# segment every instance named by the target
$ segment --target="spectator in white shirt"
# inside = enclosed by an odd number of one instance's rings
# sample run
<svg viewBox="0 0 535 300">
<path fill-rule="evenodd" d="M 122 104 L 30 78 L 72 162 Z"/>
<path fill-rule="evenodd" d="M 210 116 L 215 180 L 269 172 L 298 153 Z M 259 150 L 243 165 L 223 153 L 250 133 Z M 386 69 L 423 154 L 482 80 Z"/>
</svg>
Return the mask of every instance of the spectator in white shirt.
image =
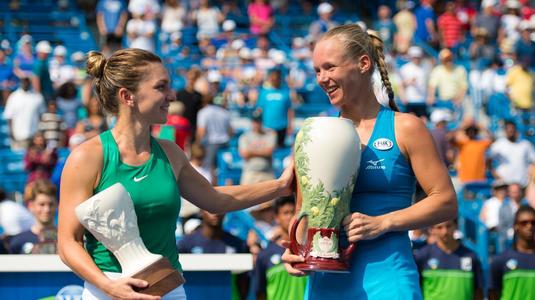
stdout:
<svg viewBox="0 0 535 300">
<path fill-rule="evenodd" d="M 424 117 L 428 118 L 429 116 L 427 109 L 426 101 L 427 79 L 427 75 L 422 65 L 423 52 L 421 48 L 416 46 L 411 46 L 408 51 L 408 55 L 412 61 L 402 66 L 399 73 L 401 82 L 400 87 L 400 99 L 406 107 L 406 112 L 414 114 L 419 117 Z"/>
</svg>

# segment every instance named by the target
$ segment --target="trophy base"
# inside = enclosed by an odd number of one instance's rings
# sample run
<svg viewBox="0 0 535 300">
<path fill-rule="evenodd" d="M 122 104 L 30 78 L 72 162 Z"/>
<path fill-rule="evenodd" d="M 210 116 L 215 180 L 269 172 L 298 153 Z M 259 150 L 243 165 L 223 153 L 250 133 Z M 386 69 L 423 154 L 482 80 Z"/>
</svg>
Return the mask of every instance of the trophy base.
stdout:
<svg viewBox="0 0 535 300">
<path fill-rule="evenodd" d="M 157 296 L 162 296 L 166 294 L 184 283 L 185 279 L 180 272 L 173 268 L 168 259 L 164 257 L 162 258 L 132 276 L 132 278 L 141 279 L 148 282 L 148 286 L 145 288 L 139 288 L 135 290 L 141 293 Z"/>
<path fill-rule="evenodd" d="M 314 271 L 315 272 L 342 273 L 349 273 L 349 267 L 348 263 L 343 262 L 336 259 L 322 258 L 308 257 L 304 263 L 298 263 L 291 265 L 296 269 L 306 272 Z"/>
</svg>

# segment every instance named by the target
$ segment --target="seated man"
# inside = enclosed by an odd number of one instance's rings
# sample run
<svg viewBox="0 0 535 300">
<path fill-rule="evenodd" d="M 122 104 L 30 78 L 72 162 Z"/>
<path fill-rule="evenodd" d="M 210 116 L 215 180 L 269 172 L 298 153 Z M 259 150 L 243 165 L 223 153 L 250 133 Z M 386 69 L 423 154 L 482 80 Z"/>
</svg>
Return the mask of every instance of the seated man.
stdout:
<svg viewBox="0 0 535 300">
<path fill-rule="evenodd" d="M 415 260 L 421 275 L 421 284 L 424 299 L 483 299 L 482 289 L 483 283 L 481 265 L 479 260 L 476 254 L 462 245 L 459 241 L 454 238 L 454 233 L 457 228 L 457 224 L 455 220 L 451 220 L 431 226 L 431 234 L 436 242 L 415 251 Z"/>
<path fill-rule="evenodd" d="M 490 267 L 489 300 L 503 299 L 514 300 L 535 299 L 535 209 L 526 205 L 520 207 L 515 215 L 513 228 L 515 235 L 514 244 L 512 248 L 492 259 Z"/>
<path fill-rule="evenodd" d="M 34 216 L 36 221 L 30 230 L 24 231 L 12 237 L 9 242 L 9 252 L 12 254 L 55 254 L 57 249 L 56 245 L 57 241 L 57 230 L 55 226 L 55 217 L 58 203 L 56 197 L 56 187 L 48 180 L 39 179 L 32 183 L 32 188 L 29 194 L 28 203 L 29 210 Z"/>
</svg>

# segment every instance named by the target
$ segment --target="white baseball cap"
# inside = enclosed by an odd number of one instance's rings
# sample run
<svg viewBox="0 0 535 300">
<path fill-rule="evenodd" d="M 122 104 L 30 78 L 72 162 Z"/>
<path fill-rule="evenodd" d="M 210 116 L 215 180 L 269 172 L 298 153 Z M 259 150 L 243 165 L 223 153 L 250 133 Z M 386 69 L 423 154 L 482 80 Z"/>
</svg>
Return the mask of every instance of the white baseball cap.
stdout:
<svg viewBox="0 0 535 300">
<path fill-rule="evenodd" d="M 497 5 L 496 0 L 483 0 L 481 4 L 482 9 L 483 8 L 496 6 Z"/>
<path fill-rule="evenodd" d="M 213 83 L 220 82 L 222 77 L 220 73 L 216 70 L 209 70 L 207 74 L 207 80 L 208 82 Z"/>
<path fill-rule="evenodd" d="M 440 122 L 446 121 L 447 122 L 451 121 L 452 118 L 451 114 L 448 110 L 444 109 L 435 109 L 431 114 L 430 119 L 432 123 L 436 124 Z"/>
<path fill-rule="evenodd" d="M 29 34 L 24 34 L 24 36 L 23 34 L 19 40 L 20 43 L 22 44 L 27 43 L 31 43 L 33 40 L 32 36 L 28 35 Z"/>
<path fill-rule="evenodd" d="M 49 54 L 50 53 L 52 52 L 52 48 L 49 42 L 47 41 L 41 41 L 37 43 L 35 48 L 36 52 L 45 53 Z"/>
<path fill-rule="evenodd" d="M 233 20 L 225 20 L 222 25 L 222 29 L 225 31 L 233 31 L 236 27 L 236 22 Z"/>
<path fill-rule="evenodd" d="M 67 52 L 67 51 L 66 47 L 62 45 L 59 45 L 55 47 L 53 52 L 54 56 L 66 56 Z"/>
<path fill-rule="evenodd" d="M 331 13 L 334 11 L 334 7 L 330 4 L 326 2 L 322 2 L 318 7 L 317 10 L 318 15 L 324 14 Z"/>
<path fill-rule="evenodd" d="M 407 54 L 408 54 L 409 57 L 414 58 L 421 58 L 423 56 L 423 52 L 421 48 L 417 46 L 411 46 L 408 50 Z"/>
</svg>

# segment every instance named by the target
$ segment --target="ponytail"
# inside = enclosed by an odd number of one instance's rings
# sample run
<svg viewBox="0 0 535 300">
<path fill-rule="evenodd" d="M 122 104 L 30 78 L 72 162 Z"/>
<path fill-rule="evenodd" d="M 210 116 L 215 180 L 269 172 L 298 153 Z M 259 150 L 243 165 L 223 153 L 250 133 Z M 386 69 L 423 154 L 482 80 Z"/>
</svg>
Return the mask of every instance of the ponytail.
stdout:
<svg viewBox="0 0 535 300">
<path fill-rule="evenodd" d="M 380 74 L 383 85 L 386 89 L 389 100 L 389 107 L 395 111 L 399 111 L 398 107 L 394 100 L 394 94 L 391 82 L 390 82 L 386 65 L 385 60 L 383 49 L 384 49 L 384 44 L 382 40 L 379 36 L 377 32 L 369 30 L 367 32 L 371 40 L 371 44 L 372 44 L 375 51 L 374 55 L 378 70 Z"/>
</svg>

